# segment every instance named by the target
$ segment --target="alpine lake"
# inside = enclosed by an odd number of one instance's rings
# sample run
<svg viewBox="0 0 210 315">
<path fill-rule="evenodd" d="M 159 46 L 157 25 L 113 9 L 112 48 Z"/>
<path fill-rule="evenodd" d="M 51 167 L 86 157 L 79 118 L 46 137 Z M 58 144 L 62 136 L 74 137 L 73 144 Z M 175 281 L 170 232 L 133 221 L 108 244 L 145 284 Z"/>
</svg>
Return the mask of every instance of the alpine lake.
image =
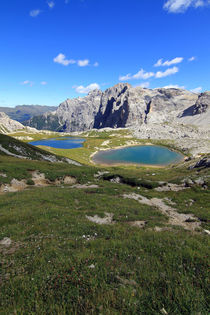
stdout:
<svg viewBox="0 0 210 315">
<path fill-rule="evenodd" d="M 113 165 L 124 164 L 134 164 L 160 166 L 165 166 L 171 164 L 177 163 L 183 160 L 183 155 L 177 152 L 170 150 L 165 147 L 154 145 L 134 145 L 136 146 L 131 146 L 114 149 L 105 150 L 101 150 L 92 155 L 92 162 L 95 164 Z M 85 139 L 79 138 L 68 137 L 59 138 L 47 139 L 35 141 L 29 143 L 36 146 L 46 146 L 59 149 L 74 149 L 82 147 Z"/>
</svg>

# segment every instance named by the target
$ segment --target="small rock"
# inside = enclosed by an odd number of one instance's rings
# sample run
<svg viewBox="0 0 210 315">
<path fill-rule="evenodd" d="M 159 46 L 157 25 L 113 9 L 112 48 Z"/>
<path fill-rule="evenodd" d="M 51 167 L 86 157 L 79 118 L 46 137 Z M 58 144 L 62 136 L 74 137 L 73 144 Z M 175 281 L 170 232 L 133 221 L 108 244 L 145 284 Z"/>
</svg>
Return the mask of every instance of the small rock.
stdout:
<svg viewBox="0 0 210 315">
<path fill-rule="evenodd" d="M 145 221 L 131 221 L 133 222 L 129 222 L 129 226 L 130 225 L 135 227 L 144 228 L 147 222 Z"/>
<path fill-rule="evenodd" d="M 110 182 L 119 184 L 120 182 L 121 184 L 121 178 L 117 176 L 117 177 L 110 179 Z"/>
<path fill-rule="evenodd" d="M 94 269 L 96 267 L 94 266 L 96 265 L 92 264 L 87 268 Z"/>
<path fill-rule="evenodd" d="M 192 206 L 195 201 L 193 199 L 189 199 L 189 206 Z"/>
<path fill-rule="evenodd" d="M 200 185 L 198 186 L 202 186 L 206 183 L 205 182 L 201 177 L 199 178 L 195 180 L 194 179 L 195 184 Z"/>
<path fill-rule="evenodd" d="M 6 178 L 8 176 L 6 174 L 2 173 L 0 173 L 0 177 L 2 177 Z"/>
<path fill-rule="evenodd" d="M 107 171 L 98 171 L 95 175 L 94 173 L 94 177 L 97 178 L 98 178 L 104 175 L 110 173 Z M 97 149 L 98 149 L 98 148 L 97 147 Z"/>
<path fill-rule="evenodd" d="M 2 245 L 6 247 L 9 247 L 11 245 L 12 241 L 10 238 L 6 237 L 0 241 L 0 245 Z"/>
<path fill-rule="evenodd" d="M 210 158 L 204 157 L 206 158 L 203 158 L 200 160 L 193 166 L 190 168 L 195 168 L 202 167 L 206 168 L 210 167 Z"/>
<path fill-rule="evenodd" d="M 204 230 L 205 233 L 209 235 L 210 235 L 210 231 L 208 230 Z"/>
<path fill-rule="evenodd" d="M 85 189 L 90 188 L 94 189 L 100 187 L 97 185 L 93 185 L 95 184 L 90 185 L 82 184 L 75 184 L 77 185 L 70 186 L 70 188 Z"/>
<path fill-rule="evenodd" d="M 87 216 L 86 214 L 86 217 L 88 220 L 97 224 L 114 224 L 115 222 L 114 223 L 113 218 L 114 214 L 110 213 L 106 213 L 105 211 L 105 216 L 106 217 L 102 218 L 97 215 L 96 215 L 92 217 L 93 216 Z"/>
<path fill-rule="evenodd" d="M 189 178 L 188 178 L 184 180 L 184 183 L 186 187 L 190 187 L 193 186 L 194 182 Z"/>
<path fill-rule="evenodd" d="M 116 276 L 116 278 L 121 284 L 126 285 L 137 286 L 137 284 L 135 280 L 129 279 L 124 279 L 118 276 Z"/>
<path fill-rule="evenodd" d="M 69 176 L 65 176 L 63 180 L 64 184 L 69 184 L 67 185 L 75 184 L 77 181 L 75 177 Z"/>
<path fill-rule="evenodd" d="M 167 315 L 169 313 L 164 309 L 166 308 L 162 308 L 160 311 L 163 315 Z"/>
</svg>

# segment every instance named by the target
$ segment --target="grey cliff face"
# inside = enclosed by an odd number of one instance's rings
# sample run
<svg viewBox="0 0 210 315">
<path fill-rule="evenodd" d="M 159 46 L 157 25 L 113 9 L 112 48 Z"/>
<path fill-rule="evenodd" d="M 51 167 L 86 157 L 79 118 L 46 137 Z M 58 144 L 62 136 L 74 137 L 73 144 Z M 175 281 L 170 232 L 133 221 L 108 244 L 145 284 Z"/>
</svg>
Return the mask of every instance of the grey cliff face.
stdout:
<svg viewBox="0 0 210 315">
<path fill-rule="evenodd" d="M 207 112 L 207 111 L 210 107 L 210 92 L 205 92 L 200 94 L 193 110 L 193 115 L 201 114 L 205 112 Z"/>
<path fill-rule="evenodd" d="M 60 125 L 64 126 L 62 131 L 68 131 L 66 132 L 76 131 L 80 131 L 87 130 L 93 128 L 95 116 L 97 115 L 99 109 L 102 93 L 102 92 L 98 90 L 94 90 L 85 97 L 84 98 L 68 99 L 64 102 L 60 104 L 55 114 L 58 117 Z"/>
<path fill-rule="evenodd" d="M 34 126 L 39 129 L 47 129 L 67 132 L 88 130 L 94 128 L 103 128 L 108 127 L 115 128 L 124 127 L 129 128 L 142 127 L 146 125 L 169 123 L 178 124 L 189 124 L 204 125 L 209 124 L 210 92 L 206 92 L 199 95 L 182 89 L 168 88 L 160 88 L 152 90 L 139 87 L 134 88 L 130 85 L 126 83 L 120 83 L 108 89 L 103 92 L 99 90 L 95 90 L 91 92 L 85 97 L 81 98 L 69 99 L 59 105 L 58 109 L 54 112 L 44 114 L 38 118 L 34 117 Z"/>
<path fill-rule="evenodd" d="M 129 109 L 128 102 L 128 90 L 131 86 L 127 84 L 118 84 L 113 87 L 106 90 L 101 96 L 100 105 L 99 110 L 95 118 L 94 124 L 94 128 L 101 128 L 108 127 L 112 126 L 114 128 L 125 127 L 127 121 Z"/>
<path fill-rule="evenodd" d="M 114 128 L 121 127 L 130 127 L 142 125 L 142 124 L 162 122 L 174 120 L 181 111 L 195 103 L 198 97 L 194 93 L 179 89 L 158 89 L 152 90 L 139 87 L 132 88 L 129 84 L 121 84 L 105 91 L 102 96 L 101 103 L 98 115 L 96 117 L 94 127 L 99 128 L 110 127 Z"/>
<path fill-rule="evenodd" d="M 210 128 L 210 92 L 206 92 L 199 94 L 195 103 L 195 104 L 187 108 L 180 114 L 179 119 L 180 122 L 186 124 L 191 124 L 200 126 L 206 128 Z"/>
</svg>

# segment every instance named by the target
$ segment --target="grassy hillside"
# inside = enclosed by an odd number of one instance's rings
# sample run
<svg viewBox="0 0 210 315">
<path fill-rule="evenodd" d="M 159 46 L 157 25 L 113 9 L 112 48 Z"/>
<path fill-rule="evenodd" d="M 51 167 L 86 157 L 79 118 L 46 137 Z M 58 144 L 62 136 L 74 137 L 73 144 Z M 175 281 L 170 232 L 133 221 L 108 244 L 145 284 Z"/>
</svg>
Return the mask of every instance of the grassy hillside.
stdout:
<svg viewBox="0 0 210 315">
<path fill-rule="evenodd" d="M 209 227 L 210 200 L 208 179 L 210 174 L 209 169 L 200 168 L 191 170 L 186 166 L 169 167 L 160 169 L 154 169 L 142 167 L 113 167 L 100 169 L 93 166 L 78 167 L 73 165 L 18 159 L 0 155 L 0 186 L 9 184 L 13 178 L 30 181 L 32 172 L 44 173 L 46 178 L 52 182 L 47 186 L 28 185 L 27 189 L 14 193 L 2 193 L 0 197 L 0 314 L 171 314 L 209 314 L 208 293 L 208 265 L 209 235 L 205 232 Z M 189 220 L 185 223 L 189 228 L 185 230 L 182 226 L 170 224 L 168 215 L 162 213 L 158 207 L 149 203 L 155 198 L 170 206 L 179 214 L 194 214 L 200 225 L 195 229 L 190 228 L 195 222 Z M 187 188 L 179 191 L 156 191 L 160 181 L 165 181 L 165 187 L 169 183 L 180 185 L 185 178 L 195 182 Z M 66 175 L 74 177 L 77 181 L 76 185 L 56 185 L 56 180 Z M 137 200 L 125 198 L 125 196 L 143 196 L 148 204 L 141 203 Z M 89 220 L 99 219 L 103 221 L 109 215 L 111 219 L 110 224 L 98 224 Z M 111 178 L 120 176 L 124 183 L 110 182 Z M 205 178 L 205 185 L 196 184 L 195 180 L 201 178 Z M 110 172 L 102 175 L 99 171 Z"/>
<path fill-rule="evenodd" d="M 62 126 L 60 125 L 58 117 L 53 115 L 49 115 L 46 117 L 42 115 L 36 115 L 38 116 L 30 117 L 32 118 L 22 123 L 28 126 L 33 127 L 39 130 L 45 130 L 58 131 L 62 130 Z"/>
<path fill-rule="evenodd" d="M 12 156 L 10 155 L 17 157 L 30 159 L 37 160 L 45 160 L 53 162 L 66 162 L 65 158 L 56 155 L 48 152 L 36 147 L 18 140 L 6 135 L 0 134 L 0 155 L 7 155 Z"/>
</svg>

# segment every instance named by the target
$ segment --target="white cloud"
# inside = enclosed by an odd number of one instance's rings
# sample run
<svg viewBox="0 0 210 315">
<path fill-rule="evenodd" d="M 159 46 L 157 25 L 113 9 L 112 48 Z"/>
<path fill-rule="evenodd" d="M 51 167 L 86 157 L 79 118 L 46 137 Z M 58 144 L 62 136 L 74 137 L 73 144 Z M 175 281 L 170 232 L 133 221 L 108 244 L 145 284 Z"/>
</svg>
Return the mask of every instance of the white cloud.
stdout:
<svg viewBox="0 0 210 315">
<path fill-rule="evenodd" d="M 45 81 L 40 82 L 41 85 L 47 85 L 47 82 Z"/>
<path fill-rule="evenodd" d="M 29 14 L 31 17 L 37 17 L 41 12 L 41 10 L 37 9 L 35 10 L 31 10 Z"/>
<path fill-rule="evenodd" d="M 146 72 L 142 69 L 134 75 L 133 76 L 134 79 L 148 79 L 154 76 L 154 73 L 152 72 Z"/>
<path fill-rule="evenodd" d="M 55 6 L 55 2 L 53 1 L 47 1 L 47 3 L 50 9 L 51 7 L 51 9 Z"/>
<path fill-rule="evenodd" d="M 147 72 L 142 69 L 134 75 L 128 74 L 124 76 L 120 76 L 119 79 L 121 81 L 125 81 L 138 79 L 142 79 L 146 80 L 152 77 L 159 78 L 166 77 L 173 74 L 177 73 L 179 71 L 178 67 L 174 66 L 173 68 L 170 68 L 162 72 L 163 71 L 159 71 L 155 73 L 153 72 Z"/>
<path fill-rule="evenodd" d="M 185 12 L 188 8 L 192 7 L 196 8 L 205 6 L 210 5 L 210 1 L 208 0 L 167 0 L 164 5 L 163 8 L 169 12 L 172 13 L 181 13 Z"/>
<path fill-rule="evenodd" d="M 26 80 L 20 83 L 23 85 L 27 85 L 31 87 L 31 85 L 32 87 L 34 83 L 32 81 Z"/>
<path fill-rule="evenodd" d="M 192 62 L 193 61 L 197 58 L 194 56 L 190 57 L 192 58 L 188 58 L 188 61 Z"/>
<path fill-rule="evenodd" d="M 174 84 L 176 85 L 171 84 L 171 85 L 164 86 L 163 88 L 167 88 L 165 89 L 170 88 L 183 89 L 185 89 L 185 86 L 181 86 Z"/>
<path fill-rule="evenodd" d="M 124 76 L 120 76 L 119 79 L 121 81 L 125 81 L 137 79 L 143 79 L 145 80 L 150 78 L 154 76 L 155 74 L 152 72 L 147 72 L 142 69 L 140 70 L 135 74 L 134 75 L 128 74 Z"/>
<path fill-rule="evenodd" d="M 182 62 L 184 58 L 182 57 L 177 57 L 171 60 L 168 60 L 164 62 L 163 63 L 163 59 L 159 59 L 155 65 L 153 66 L 157 67 L 164 66 L 169 66 L 180 63 Z"/>
<path fill-rule="evenodd" d="M 160 59 L 153 65 L 156 67 L 162 66 L 162 60 L 164 59 Z"/>
<path fill-rule="evenodd" d="M 88 59 L 81 60 L 67 59 L 66 56 L 62 53 L 60 53 L 52 60 L 56 63 L 63 64 L 61 65 L 68 66 L 70 64 L 76 64 L 80 67 L 84 67 L 90 65 L 90 60 Z M 99 64 L 100 63 L 96 62 L 95 63 L 91 65 L 95 67 L 99 66 Z"/>
<path fill-rule="evenodd" d="M 120 76 L 119 79 L 121 81 L 127 81 L 132 79 L 132 78 L 131 74 L 128 74 L 124 76 Z"/>
<path fill-rule="evenodd" d="M 77 66 L 84 67 L 89 65 L 89 60 L 87 59 L 83 60 L 78 60 L 77 64 L 79 65 Z"/>
<path fill-rule="evenodd" d="M 60 53 L 61 54 L 57 54 L 59 55 L 52 60 L 56 63 L 57 63 L 61 64 L 65 66 L 68 66 L 70 64 L 75 64 L 76 62 L 75 60 L 71 59 L 68 60 L 64 54 Z"/>
<path fill-rule="evenodd" d="M 166 77 L 170 75 L 172 75 L 178 72 L 179 71 L 178 67 L 172 67 L 174 68 L 170 68 L 163 72 L 162 71 L 158 71 L 155 75 L 155 78 L 161 78 Z"/>
<path fill-rule="evenodd" d="M 77 93 L 86 94 L 93 90 L 98 89 L 100 89 L 100 85 L 96 83 L 93 83 L 85 87 L 81 85 L 79 86 L 73 86 L 73 89 L 74 87 Z"/>
<path fill-rule="evenodd" d="M 204 89 L 202 87 L 198 87 L 193 89 L 192 88 L 191 92 L 195 93 L 199 93 Z"/>
<path fill-rule="evenodd" d="M 138 85 L 137 86 L 137 87 L 148 88 L 149 88 L 150 84 L 149 82 L 144 82 Z"/>
</svg>

